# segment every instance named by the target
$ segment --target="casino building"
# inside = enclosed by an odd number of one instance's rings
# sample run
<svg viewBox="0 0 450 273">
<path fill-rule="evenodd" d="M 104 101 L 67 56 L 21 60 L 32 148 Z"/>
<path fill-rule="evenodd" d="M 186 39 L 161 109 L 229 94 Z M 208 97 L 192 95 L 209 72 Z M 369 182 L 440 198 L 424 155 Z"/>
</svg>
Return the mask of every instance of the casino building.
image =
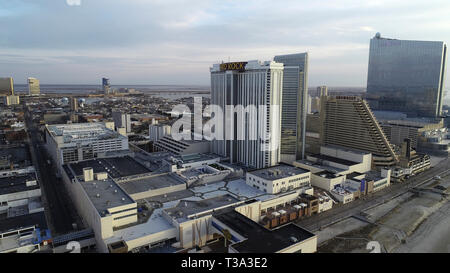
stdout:
<svg viewBox="0 0 450 273">
<path fill-rule="evenodd" d="M 46 147 L 54 162 L 60 167 L 64 164 L 96 158 L 108 152 L 124 151 L 128 149 L 128 138 L 106 127 L 105 123 L 82 123 L 78 124 L 70 124 L 46 125 L 45 131 L 46 133 Z"/>
<path fill-rule="evenodd" d="M 284 64 L 271 61 L 261 62 L 255 61 L 215 64 L 210 68 L 211 76 L 211 104 L 222 108 L 224 115 L 217 123 L 224 126 L 223 131 L 223 140 L 217 139 L 212 140 L 211 152 L 224 157 L 228 157 L 231 163 L 236 163 L 251 168 L 263 168 L 277 165 L 280 160 L 280 143 L 283 76 Z M 239 115 L 235 112 L 237 106 L 245 109 L 246 115 Z M 256 107 L 256 111 L 250 111 L 251 107 Z M 234 107 L 234 111 L 229 110 L 228 106 Z"/>
</svg>

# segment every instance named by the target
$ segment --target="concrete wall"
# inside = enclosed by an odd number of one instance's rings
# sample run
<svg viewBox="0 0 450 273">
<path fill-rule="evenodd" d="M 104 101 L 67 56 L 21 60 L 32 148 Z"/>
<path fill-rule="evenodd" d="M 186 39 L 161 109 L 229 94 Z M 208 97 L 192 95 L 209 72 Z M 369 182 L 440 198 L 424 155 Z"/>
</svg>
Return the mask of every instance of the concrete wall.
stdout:
<svg viewBox="0 0 450 273">
<path fill-rule="evenodd" d="M 308 170 L 312 173 L 316 173 L 322 171 L 323 171 L 323 169 L 318 167 L 303 163 L 303 162 L 296 161 L 292 164 L 296 167 L 302 168 Z"/>
<path fill-rule="evenodd" d="M 162 188 L 145 191 L 137 193 L 131 194 L 130 195 L 134 200 L 138 200 L 151 197 L 154 196 L 166 194 L 173 192 L 184 190 L 186 189 L 186 184 L 179 184 L 175 185 Z M 126 183 L 128 182 L 123 182 Z"/>
<path fill-rule="evenodd" d="M 252 203 L 236 207 L 235 210 L 246 217 L 258 223 L 261 217 L 261 201 L 257 201 Z"/>
<path fill-rule="evenodd" d="M 129 250 L 130 250 L 144 246 L 153 244 L 158 242 L 165 241 L 172 238 L 176 238 L 178 235 L 177 229 L 175 227 L 155 233 L 140 237 L 138 235 L 137 238 L 131 240 L 127 240 L 126 243 L 127 245 Z"/>
<path fill-rule="evenodd" d="M 321 154 L 342 159 L 351 161 L 361 163 L 353 166 L 351 172 L 359 172 L 363 173 L 369 171 L 370 171 L 372 162 L 372 157 L 370 153 L 359 153 L 348 150 L 342 149 L 326 146 L 321 146 L 320 151 Z M 332 164 L 338 164 L 337 162 Z M 342 169 L 347 169 L 346 167 Z"/>
<path fill-rule="evenodd" d="M 351 193 L 345 195 L 341 195 L 333 192 L 330 193 L 340 202 L 344 204 L 348 203 L 352 201 L 353 201 L 354 197 L 355 196 Z"/>
<path fill-rule="evenodd" d="M 64 184 L 70 194 L 71 199 L 74 203 L 78 213 L 82 218 L 83 221 L 87 226 L 92 228 L 94 232 L 97 244 L 97 248 L 99 252 L 109 252 L 108 248 L 103 239 L 108 238 L 113 236 L 113 227 L 115 227 L 138 221 L 137 220 L 137 215 L 124 218 L 120 220 L 113 220 L 116 217 L 137 213 L 137 210 L 120 213 L 114 213 L 116 212 L 132 208 L 136 208 L 136 203 L 125 205 L 110 209 L 108 211 L 116 214 L 108 214 L 102 217 L 100 215 L 88 196 L 80 183 L 84 182 L 71 181 L 65 172 L 62 170 L 62 176 Z"/>
<path fill-rule="evenodd" d="M 320 175 L 313 174 L 311 177 L 311 183 L 312 185 L 328 191 L 329 191 L 335 187 L 335 185 L 341 184 L 342 183 L 346 180 L 346 176 L 345 175 L 339 176 L 335 178 L 329 178 L 318 176 Z"/>
<path fill-rule="evenodd" d="M 51 157 L 53 161 L 58 167 L 59 168 L 56 169 L 60 169 L 59 167 L 62 166 L 62 159 L 61 154 L 58 148 L 57 143 L 50 134 L 47 128 L 45 129 L 46 137 L 46 144 L 45 146 L 48 153 Z"/>
<path fill-rule="evenodd" d="M 306 183 L 309 184 L 311 179 L 311 172 L 306 172 L 308 173 L 304 173 L 284 178 L 273 180 L 267 180 L 258 176 L 254 175 L 251 173 L 246 173 L 246 183 L 250 186 L 256 187 L 259 189 L 271 194 L 276 194 L 285 190 L 289 190 L 289 188 L 295 189 Z"/>
<path fill-rule="evenodd" d="M 212 238 L 213 232 L 213 228 L 211 224 L 212 215 L 208 215 L 195 219 L 189 220 L 185 222 L 179 224 L 179 236 L 180 246 L 184 248 L 188 248 L 193 247 L 197 245 L 200 246 L 204 246 L 206 242 Z"/>
</svg>

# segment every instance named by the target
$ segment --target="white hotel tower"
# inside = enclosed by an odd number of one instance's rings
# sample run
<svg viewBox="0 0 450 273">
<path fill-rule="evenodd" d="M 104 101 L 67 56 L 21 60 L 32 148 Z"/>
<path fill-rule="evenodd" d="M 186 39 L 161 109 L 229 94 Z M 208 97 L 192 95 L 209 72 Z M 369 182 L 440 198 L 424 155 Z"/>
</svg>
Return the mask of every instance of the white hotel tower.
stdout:
<svg viewBox="0 0 450 273">
<path fill-rule="evenodd" d="M 211 104 L 220 106 L 223 110 L 224 140 L 212 140 L 211 152 L 229 158 L 231 163 L 237 163 L 250 168 L 263 168 L 277 165 L 280 160 L 281 109 L 282 99 L 283 69 L 283 64 L 272 61 L 262 62 L 256 61 L 230 63 L 214 64 L 210 70 L 211 74 Z M 256 118 L 249 115 L 242 116 L 226 110 L 226 105 L 237 106 L 241 105 L 245 110 L 249 106 L 256 106 Z M 251 135 L 256 132 L 256 136 L 252 140 Z"/>
</svg>

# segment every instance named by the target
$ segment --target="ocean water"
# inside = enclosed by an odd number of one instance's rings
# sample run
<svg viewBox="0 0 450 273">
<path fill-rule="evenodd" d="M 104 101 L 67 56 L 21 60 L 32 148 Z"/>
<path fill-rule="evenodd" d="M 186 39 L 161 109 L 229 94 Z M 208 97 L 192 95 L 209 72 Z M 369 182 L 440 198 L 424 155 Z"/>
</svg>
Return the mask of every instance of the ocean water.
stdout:
<svg viewBox="0 0 450 273">
<path fill-rule="evenodd" d="M 192 85 L 112 85 L 111 88 L 113 89 L 128 88 L 133 88 L 138 91 L 144 92 L 157 91 L 210 91 L 210 86 Z M 97 91 L 102 90 L 102 85 L 61 85 L 45 84 L 41 84 L 40 87 L 42 93 L 48 93 L 81 94 L 86 94 Z M 28 88 L 26 84 L 15 84 L 14 87 L 15 92 L 21 93 L 28 92 Z"/>
<path fill-rule="evenodd" d="M 133 88 L 138 91 L 144 92 L 159 91 L 209 91 L 211 86 L 197 85 L 112 85 L 111 87 L 114 89 L 127 88 Z M 98 91 L 102 89 L 101 85 L 83 85 L 67 84 L 63 85 L 49 84 L 41 84 L 41 93 L 53 93 L 76 94 L 87 94 L 93 92 Z M 21 93 L 28 92 L 28 88 L 26 84 L 15 84 L 14 87 L 15 91 Z M 445 96 L 443 100 L 444 105 L 450 105 L 450 90 L 445 90 Z M 167 96 L 171 98 L 176 98 L 180 96 L 172 94 Z M 314 91 L 314 88 L 309 88 L 310 93 Z M 330 88 L 331 92 L 332 90 L 340 88 Z"/>
</svg>

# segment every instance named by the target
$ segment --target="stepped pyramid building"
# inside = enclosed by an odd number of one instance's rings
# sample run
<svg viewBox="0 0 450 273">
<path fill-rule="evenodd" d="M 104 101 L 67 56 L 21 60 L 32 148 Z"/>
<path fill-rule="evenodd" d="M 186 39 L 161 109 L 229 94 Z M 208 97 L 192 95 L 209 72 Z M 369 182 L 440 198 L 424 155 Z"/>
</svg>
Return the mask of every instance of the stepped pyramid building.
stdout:
<svg viewBox="0 0 450 273">
<path fill-rule="evenodd" d="M 335 97 L 323 96 L 321 102 L 320 121 L 322 125 L 320 136 L 320 141 L 322 145 L 336 145 L 350 148 L 372 153 L 374 165 L 378 167 L 387 167 L 395 165 L 399 160 L 391 145 L 369 107 L 367 102 L 358 97 L 348 96 L 339 96 Z"/>
</svg>

